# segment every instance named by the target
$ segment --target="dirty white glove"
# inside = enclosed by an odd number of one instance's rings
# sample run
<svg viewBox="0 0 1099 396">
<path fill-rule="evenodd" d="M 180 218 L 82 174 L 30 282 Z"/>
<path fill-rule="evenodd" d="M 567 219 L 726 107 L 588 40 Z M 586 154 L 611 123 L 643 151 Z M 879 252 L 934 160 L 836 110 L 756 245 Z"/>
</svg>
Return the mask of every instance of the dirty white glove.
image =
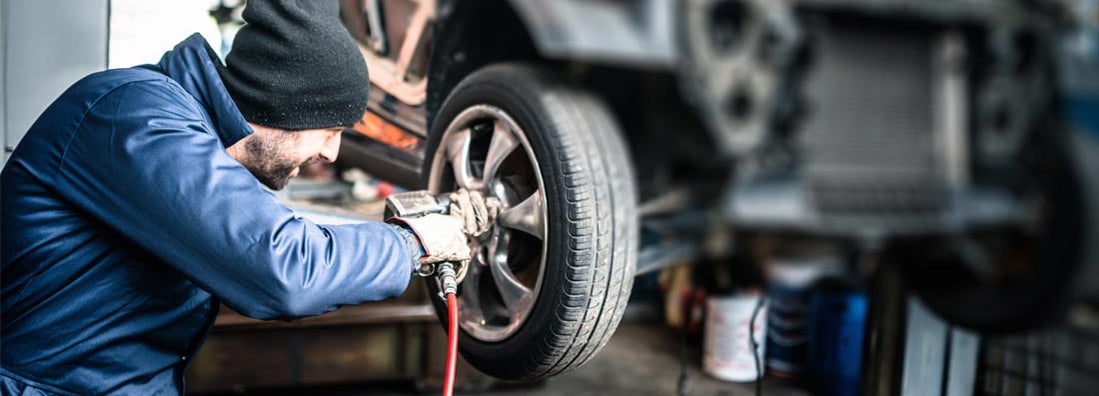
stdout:
<svg viewBox="0 0 1099 396">
<path fill-rule="evenodd" d="M 462 223 L 462 229 L 468 237 L 475 238 L 484 234 L 491 229 L 499 210 L 498 200 L 492 199 L 487 200 L 481 191 L 461 189 L 449 195 L 450 202 L 449 211 L 450 215 L 459 219 Z"/>
<path fill-rule="evenodd" d="M 426 216 L 411 218 L 396 217 L 387 220 L 388 223 L 399 225 L 410 231 L 424 251 L 418 262 L 425 264 L 434 264 L 444 262 L 455 262 L 459 282 L 464 278 L 471 256 L 471 251 L 468 245 L 468 239 L 462 229 L 462 222 L 456 217 L 450 215 L 436 214 L 431 214 Z"/>
</svg>

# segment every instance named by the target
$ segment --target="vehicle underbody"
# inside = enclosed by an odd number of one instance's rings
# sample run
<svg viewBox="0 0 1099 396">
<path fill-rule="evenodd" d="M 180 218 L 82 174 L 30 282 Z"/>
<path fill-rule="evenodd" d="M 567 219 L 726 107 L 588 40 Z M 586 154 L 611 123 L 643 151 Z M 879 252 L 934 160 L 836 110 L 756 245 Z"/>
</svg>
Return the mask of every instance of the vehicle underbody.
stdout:
<svg viewBox="0 0 1099 396">
<path fill-rule="evenodd" d="M 1089 147 L 1062 122 L 1053 46 L 1065 18 L 1057 2 L 959 0 L 938 2 L 834 0 L 540 1 L 345 0 L 344 22 L 359 41 L 374 87 L 364 120 L 346 132 L 340 166 L 356 167 L 406 188 L 445 192 L 459 187 L 484 189 L 506 203 L 514 216 L 502 216 L 500 231 L 483 245 L 481 283 L 465 284 L 465 311 L 477 313 L 463 327 L 466 358 L 488 373 L 507 378 L 535 379 L 582 365 L 612 333 L 629 293 L 630 278 L 680 263 L 737 259 L 763 269 L 785 256 L 826 255 L 844 263 L 848 275 L 867 280 L 883 267 L 895 268 L 934 311 L 953 322 L 982 331 L 1009 331 L 1050 321 L 1096 277 L 1084 275 L 1099 259 L 1094 242 L 1099 213 L 1094 165 L 1086 165 Z M 543 324 L 553 287 L 576 274 L 555 269 L 559 262 L 591 269 L 591 299 L 573 313 L 597 316 L 605 332 L 553 322 L 596 346 L 545 351 L 554 362 L 507 368 L 513 361 L 485 357 L 546 342 L 528 322 Z M 588 259 L 563 254 L 584 241 L 596 241 Z"/>
</svg>

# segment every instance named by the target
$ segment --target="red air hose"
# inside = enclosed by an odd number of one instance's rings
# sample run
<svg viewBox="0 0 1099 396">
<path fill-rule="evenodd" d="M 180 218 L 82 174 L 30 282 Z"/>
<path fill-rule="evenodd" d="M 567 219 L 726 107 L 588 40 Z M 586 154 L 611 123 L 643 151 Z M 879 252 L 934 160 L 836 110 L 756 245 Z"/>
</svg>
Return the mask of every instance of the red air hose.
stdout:
<svg viewBox="0 0 1099 396">
<path fill-rule="evenodd" d="M 456 368 L 457 352 L 458 331 L 457 310 L 457 303 L 455 294 L 446 294 L 448 314 L 448 332 L 446 370 L 444 379 L 443 392 L 443 396 L 452 396 Z"/>
</svg>

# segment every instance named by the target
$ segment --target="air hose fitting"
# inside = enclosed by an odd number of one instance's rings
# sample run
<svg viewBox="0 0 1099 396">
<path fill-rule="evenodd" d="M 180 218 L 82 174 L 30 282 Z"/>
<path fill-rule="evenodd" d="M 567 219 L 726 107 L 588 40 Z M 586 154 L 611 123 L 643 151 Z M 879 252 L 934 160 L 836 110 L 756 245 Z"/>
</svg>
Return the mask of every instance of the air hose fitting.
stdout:
<svg viewBox="0 0 1099 396">
<path fill-rule="evenodd" d="M 457 286 L 458 286 L 454 264 L 449 262 L 445 262 L 438 265 L 436 269 L 441 285 L 439 296 L 446 301 L 446 295 L 455 295 L 457 292 Z"/>
</svg>

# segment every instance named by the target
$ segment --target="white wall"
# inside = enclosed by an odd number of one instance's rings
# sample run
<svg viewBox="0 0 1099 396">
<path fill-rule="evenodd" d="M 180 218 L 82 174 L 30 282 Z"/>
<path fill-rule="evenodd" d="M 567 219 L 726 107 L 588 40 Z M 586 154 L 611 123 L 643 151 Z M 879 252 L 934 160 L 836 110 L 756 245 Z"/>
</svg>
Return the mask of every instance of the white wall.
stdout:
<svg viewBox="0 0 1099 396">
<path fill-rule="evenodd" d="M 0 144 L 3 148 L 3 156 L 1 164 L 6 164 L 10 150 L 8 146 L 8 138 L 6 126 L 7 115 L 6 104 L 6 33 L 8 24 L 5 18 L 7 13 L 6 11 L 8 0 L 0 0 Z"/>
<path fill-rule="evenodd" d="M 158 62 L 164 53 L 192 34 L 198 32 L 204 37 L 215 50 L 220 50 L 221 38 L 217 24 L 208 13 L 217 4 L 217 0 L 111 0 L 109 64 L 109 68 L 119 68 Z"/>
<path fill-rule="evenodd" d="M 0 70 L 3 81 L 0 85 L 3 109 L 4 163 L 20 139 L 45 108 L 73 83 L 86 75 L 107 68 L 109 0 L 1 0 L 0 41 L 3 45 Z"/>
</svg>

